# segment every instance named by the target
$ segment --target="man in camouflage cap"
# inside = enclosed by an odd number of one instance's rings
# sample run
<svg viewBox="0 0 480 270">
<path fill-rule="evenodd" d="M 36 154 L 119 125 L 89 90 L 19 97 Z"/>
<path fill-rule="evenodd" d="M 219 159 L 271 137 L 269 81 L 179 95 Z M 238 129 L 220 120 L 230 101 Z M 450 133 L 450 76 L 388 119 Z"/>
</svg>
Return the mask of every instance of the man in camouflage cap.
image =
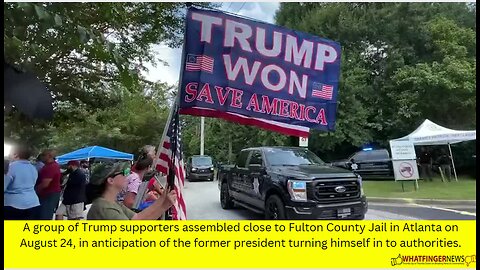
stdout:
<svg viewBox="0 0 480 270">
<path fill-rule="evenodd" d="M 134 212 L 122 204 L 116 201 L 118 193 L 128 184 L 126 178 L 130 173 L 130 166 L 128 162 L 118 162 L 112 163 L 108 162 L 98 164 L 93 166 L 90 180 L 90 184 L 95 191 L 92 192 L 94 199 L 91 207 L 87 215 L 87 219 L 114 220 L 139 219 L 148 219 L 153 220 L 157 219 L 176 202 L 176 191 L 164 191 L 157 200 L 149 207 L 138 213 Z"/>
<path fill-rule="evenodd" d="M 101 185 L 106 181 L 108 176 L 111 176 L 118 173 L 118 174 L 123 173 L 128 175 L 130 171 L 130 166 L 129 162 L 119 161 L 121 162 L 105 162 L 99 163 L 92 165 L 90 180 L 90 183 L 97 186 Z"/>
</svg>

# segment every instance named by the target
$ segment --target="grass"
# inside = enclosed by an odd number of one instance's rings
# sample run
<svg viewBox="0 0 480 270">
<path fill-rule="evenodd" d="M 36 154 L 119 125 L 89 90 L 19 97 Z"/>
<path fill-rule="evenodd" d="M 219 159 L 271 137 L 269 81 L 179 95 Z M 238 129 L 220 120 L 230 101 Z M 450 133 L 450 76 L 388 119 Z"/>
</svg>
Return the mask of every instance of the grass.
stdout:
<svg viewBox="0 0 480 270">
<path fill-rule="evenodd" d="M 405 198 L 420 199 L 440 199 L 463 200 L 476 200 L 476 179 L 459 178 L 457 182 L 442 182 L 440 178 L 434 178 L 433 182 L 418 180 L 419 189 L 415 191 L 414 182 L 410 181 L 404 183 L 405 192 L 402 189 L 402 183 L 399 181 L 395 182 L 394 180 L 377 181 L 367 180 L 363 182 L 365 193 L 367 197 Z"/>
</svg>

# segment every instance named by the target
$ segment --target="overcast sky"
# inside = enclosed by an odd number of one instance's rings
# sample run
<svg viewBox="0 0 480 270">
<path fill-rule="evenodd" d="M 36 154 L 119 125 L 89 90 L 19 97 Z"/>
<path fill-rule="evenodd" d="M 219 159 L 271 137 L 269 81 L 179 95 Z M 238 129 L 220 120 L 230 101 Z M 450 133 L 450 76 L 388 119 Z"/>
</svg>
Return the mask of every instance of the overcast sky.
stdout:
<svg viewBox="0 0 480 270">
<path fill-rule="evenodd" d="M 153 46 L 157 54 L 156 58 L 160 59 L 167 62 L 169 66 L 163 66 L 160 62 L 155 68 L 151 65 L 147 65 L 149 72 L 145 74 L 147 78 L 152 81 L 158 81 L 165 82 L 172 85 L 177 83 L 179 76 L 181 56 L 181 48 L 176 49 L 172 49 L 162 44 Z M 223 3 L 220 9 L 229 11 L 229 12 L 252 18 L 254 19 L 272 23 L 274 22 L 274 15 L 279 6 L 279 2 L 262 2 L 258 3 L 250 2 L 229 2 Z"/>
</svg>

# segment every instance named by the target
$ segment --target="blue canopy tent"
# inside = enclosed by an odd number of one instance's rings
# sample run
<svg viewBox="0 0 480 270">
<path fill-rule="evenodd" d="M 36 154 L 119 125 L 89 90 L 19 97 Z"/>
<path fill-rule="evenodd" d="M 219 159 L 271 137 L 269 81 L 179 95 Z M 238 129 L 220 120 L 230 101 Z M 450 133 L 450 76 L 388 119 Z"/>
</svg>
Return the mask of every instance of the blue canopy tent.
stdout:
<svg viewBox="0 0 480 270">
<path fill-rule="evenodd" d="M 84 148 L 56 157 L 59 164 L 65 164 L 69 161 L 74 160 L 88 160 L 92 158 L 112 159 L 121 160 L 126 160 L 133 161 L 134 157 L 133 154 L 126 153 L 99 146 L 92 146 Z"/>
</svg>

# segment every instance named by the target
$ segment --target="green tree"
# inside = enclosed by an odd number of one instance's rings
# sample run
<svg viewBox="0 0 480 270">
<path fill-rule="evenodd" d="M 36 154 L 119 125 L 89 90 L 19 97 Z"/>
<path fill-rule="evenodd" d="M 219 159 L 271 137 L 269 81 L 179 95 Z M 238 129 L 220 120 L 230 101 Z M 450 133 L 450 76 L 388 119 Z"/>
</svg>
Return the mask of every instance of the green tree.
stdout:
<svg viewBox="0 0 480 270">
<path fill-rule="evenodd" d="M 59 152 L 63 153 L 87 146 L 98 145 L 132 153 L 137 153 L 138 148 L 147 144 L 159 144 L 168 115 L 169 105 L 164 94 L 166 91 L 163 84 L 157 86 L 157 93 L 150 93 L 145 95 L 140 93 L 128 93 L 121 100 L 121 102 L 108 108 L 94 110 L 93 112 L 80 108 L 74 110 L 76 120 L 62 123 L 57 127 L 51 127 L 50 132 L 51 135 L 46 144 L 51 147 L 57 148 Z"/>
<path fill-rule="evenodd" d="M 451 128 L 466 129 L 475 127 L 476 81 L 475 73 L 476 67 L 476 19 L 475 4 L 457 3 L 282 3 L 276 15 L 276 22 L 281 25 L 337 41 L 342 45 L 342 58 L 336 131 L 330 133 L 312 132 L 310 139 L 311 148 L 318 153 L 330 152 L 332 157 L 338 154 L 344 156 L 346 151 L 372 141 L 387 146 L 390 139 L 406 135 L 419 125 L 426 118 Z"/>
<path fill-rule="evenodd" d="M 112 91 L 121 83 L 129 92 L 138 92 L 142 90 L 141 84 L 146 82 L 139 71 L 146 71 L 145 63 L 151 62 L 159 64 L 152 49 L 153 44 L 165 43 L 177 47 L 181 41 L 184 10 L 184 5 L 180 3 L 4 3 L 4 52 L 6 61 L 33 72 L 50 87 L 56 102 L 69 101 L 75 104 L 82 103 L 99 106 L 98 99 L 111 100 Z"/>
<path fill-rule="evenodd" d="M 100 138 L 111 138 L 106 135 L 102 137 L 93 131 L 115 129 L 119 123 L 114 126 L 107 122 L 116 120 L 115 113 L 124 118 L 129 115 L 144 115 L 148 121 L 163 116 L 165 107 L 152 108 L 153 104 L 146 104 L 144 108 L 150 111 L 141 112 L 142 102 L 148 103 L 149 93 L 163 96 L 171 88 L 147 81 L 141 73 L 146 70 L 146 63 L 164 64 L 161 54 L 157 56 L 151 45 L 162 44 L 174 47 L 181 45 L 184 19 L 186 9 L 183 3 L 13 3 L 4 3 L 4 51 L 5 61 L 21 69 L 33 72 L 48 86 L 54 99 L 54 119 L 50 124 L 27 119 L 14 110 L 11 114 L 4 116 L 4 137 L 23 141 L 39 147 L 45 146 L 49 136 L 57 136 L 49 141 L 55 145 L 60 145 L 75 137 L 75 132 L 86 133 L 87 141 L 77 140 L 84 144 Z M 116 144 L 130 148 L 129 144 L 147 140 L 150 135 L 134 134 L 127 127 L 119 128 L 127 134 L 110 135 L 117 140 Z M 73 125 L 95 130 L 68 130 Z M 138 128 L 142 125 L 132 123 L 132 129 Z M 143 122 L 139 116 L 132 120 Z M 72 148 L 77 142 L 63 148 Z M 132 101 L 124 98 L 139 100 Z"/>
<path fill-rule="evenodd" d="M 225 162 L 234 162 L 239 151 L 248 147 L 262 146 L 285 145 L 289 145 L 289 137 L 273 132 L 260 129 L 256 127 L 246 126 L 214 118 L 205 118 L 205 154 L 213 157 L 216 161 Z M 182 116 L 183 127 L 182 134 L 183 132 L 184 151 L 186 156 L 196 155 L 200 154 L 200 117 L 186 116 Z"/>
</svg>

